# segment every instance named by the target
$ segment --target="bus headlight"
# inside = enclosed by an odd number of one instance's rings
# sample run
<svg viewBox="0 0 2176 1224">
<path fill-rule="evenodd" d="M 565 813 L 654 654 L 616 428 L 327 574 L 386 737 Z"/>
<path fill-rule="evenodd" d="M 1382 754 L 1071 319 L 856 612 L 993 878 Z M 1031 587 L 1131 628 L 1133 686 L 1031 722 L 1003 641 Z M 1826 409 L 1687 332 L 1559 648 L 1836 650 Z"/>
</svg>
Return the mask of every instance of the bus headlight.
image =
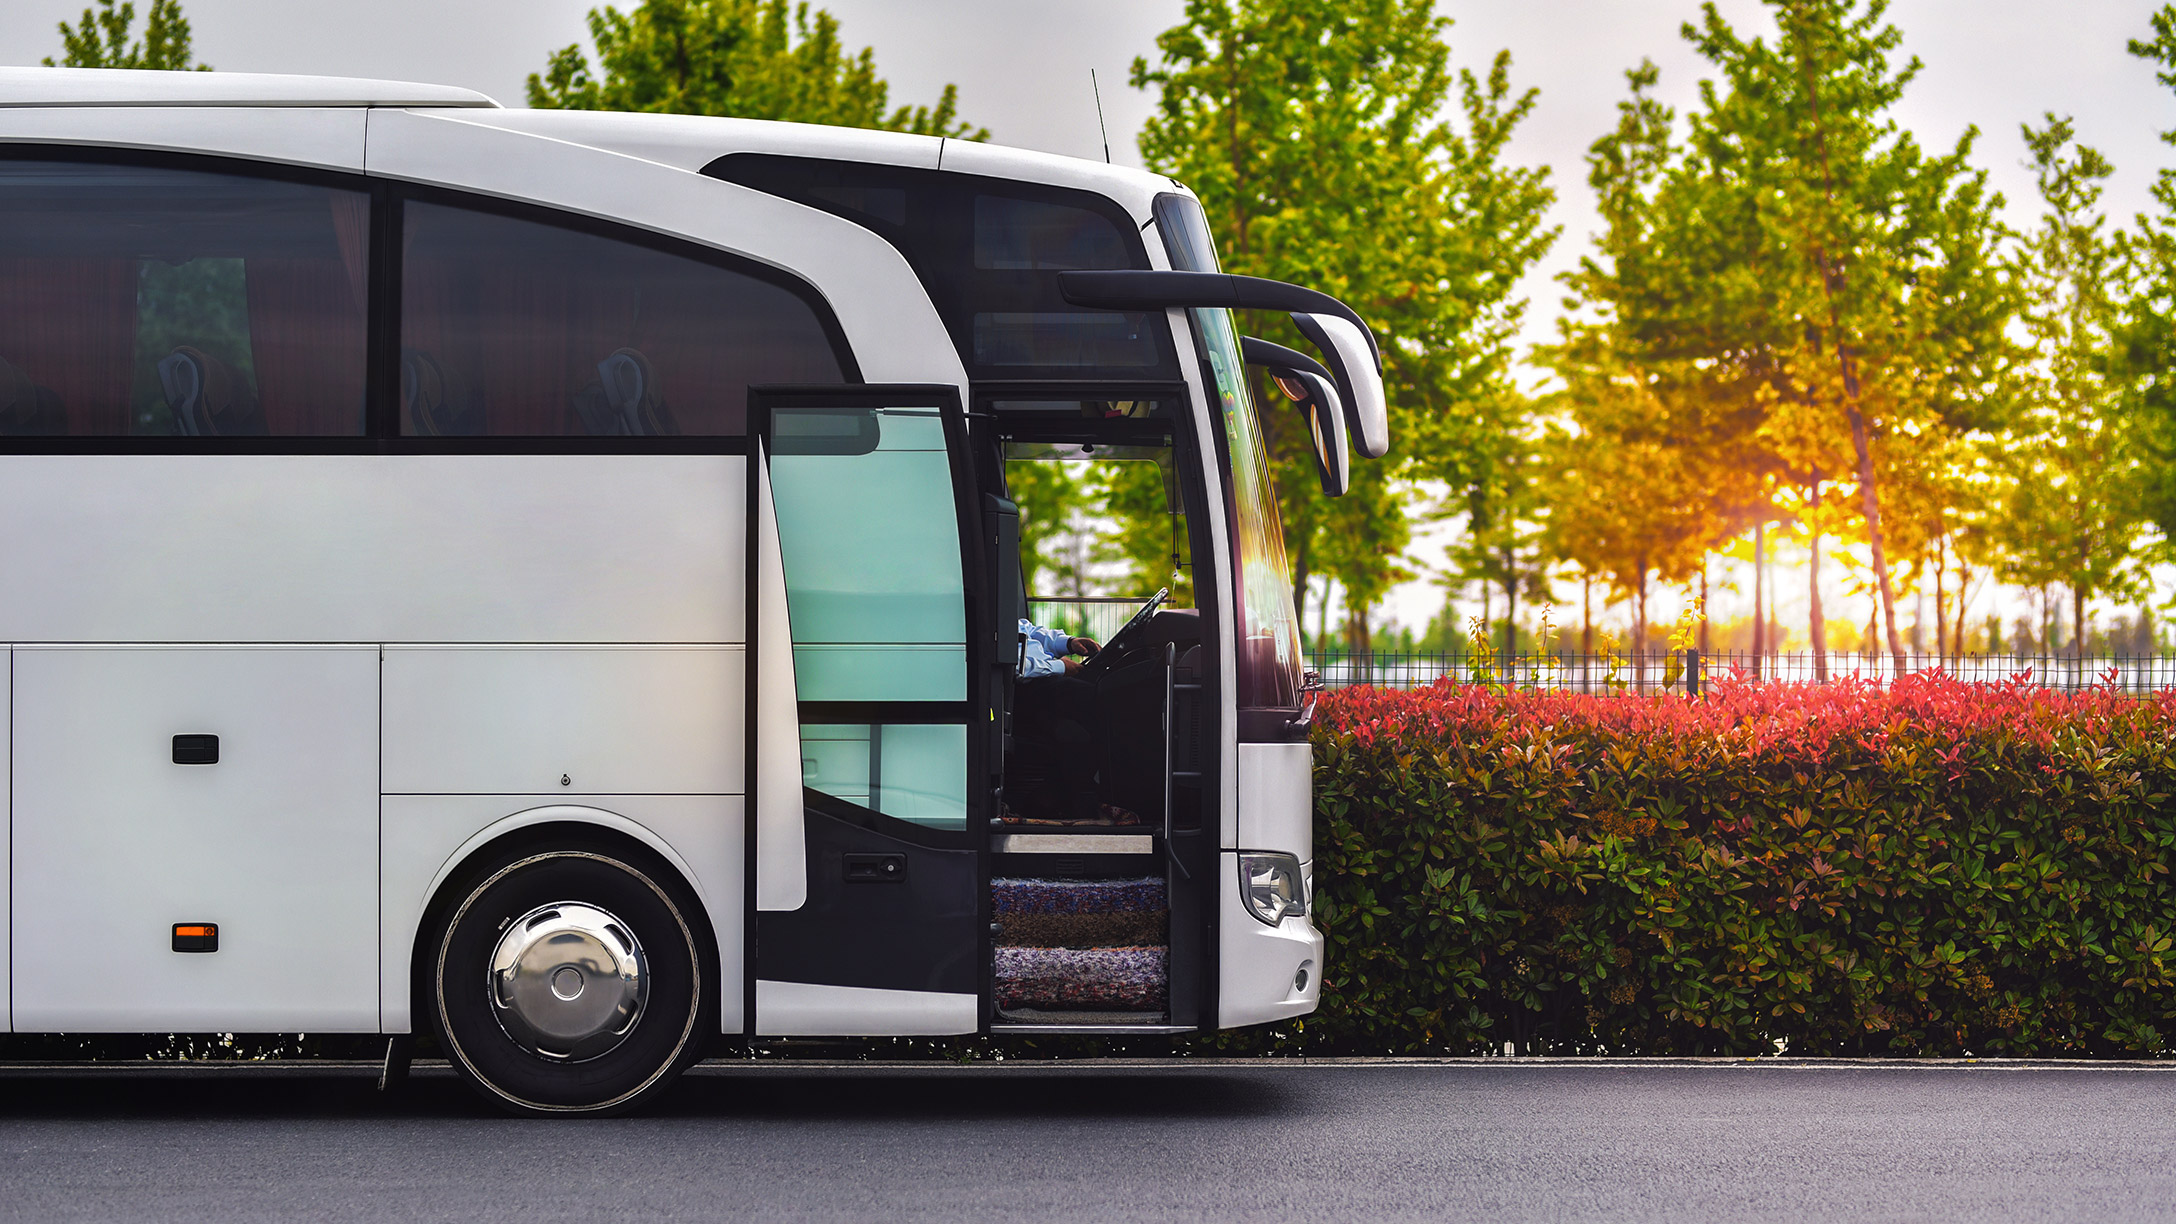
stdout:
<svg viewBox="0 0 2176 1224">
<path fill-rule="evenodd" d="M 1276 927 L 1285 917 L 1304 915 L 1308 910 L 1300 864 L 1294 855 L 1279 853 L 1246 853 L 1239 856 L 1240 880 L 1242 895 L 1250 912 L 1260 921 Z"/>
</svg>

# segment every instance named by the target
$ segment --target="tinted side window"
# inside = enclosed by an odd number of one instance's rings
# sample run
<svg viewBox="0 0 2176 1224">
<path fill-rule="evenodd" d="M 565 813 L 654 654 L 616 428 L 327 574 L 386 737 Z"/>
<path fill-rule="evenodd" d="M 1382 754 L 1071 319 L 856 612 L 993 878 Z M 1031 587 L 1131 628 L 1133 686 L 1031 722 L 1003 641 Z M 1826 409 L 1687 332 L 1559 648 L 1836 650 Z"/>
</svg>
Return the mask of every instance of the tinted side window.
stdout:
<svg viewBox="0 0 2176 1224">
<path fill-rule="evenodd" d="M 842 362 L 813 306 L 792 291 L 755 276 L 617 240 L 541 223 L 434 204 L 406 204 L 400 377 L 403 433 L 414 435 L 719 435 L 744 433 L 748 385 L 842 382 Z"/>
<path fill-rule="evenodd" d="M 357 436 L 364 431 L 365 313 L 370 200 L 365 193 L 191 170 L 64 162 L 0 160 L 0 435 Z"/>
<path fill-rule="evenodd" d="M 1118 312 L 1077 307 L 1065 302 L 1056 285 L 1060 270 L 1148 267 L 1146 250 L 1133 222 L 1116 203 L 1092 193 L 955 173 L 738 152 L 710 164 L 703 173 L 819 208 L 869 229 L 900 249 L 925 285 L 971 376 L 1016 380 L 1080 378 L 1084 369 L 1133 378 L 1177 378 L 1178 368 L 1162 312 Z"/>
</svg>

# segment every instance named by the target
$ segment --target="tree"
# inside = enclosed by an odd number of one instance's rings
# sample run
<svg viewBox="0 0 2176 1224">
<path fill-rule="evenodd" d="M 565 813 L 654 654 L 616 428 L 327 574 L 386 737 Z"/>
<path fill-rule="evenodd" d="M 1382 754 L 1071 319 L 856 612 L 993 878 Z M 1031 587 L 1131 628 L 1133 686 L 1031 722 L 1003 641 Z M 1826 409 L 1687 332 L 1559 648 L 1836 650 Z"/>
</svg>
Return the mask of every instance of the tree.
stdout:
<svg viewBox="0 0 2176 1224">
<path fill-rule="evenodd" d="M 2014 274 L 2027 299 L 2020 318 L 2036 358 L 2020 372 L 2023 415 L 2001 450 L 2008 470 L 2008 495 L 1994 526 L 2008 556 L 2004 578 L 2029 588 L 2061 583 L 2071 591 L 2073 640 L 2082 649 L 2086 640 L 2085 605 L 2095 595 L 2129 596 L 2140 588 L 2137 470 L 2112 359 L 2122 281 L 2118 246 L 2106 233 L 2096 206 L 2112 168 L 2095 149 L 2075 143 L 2072 121 L 2049 114 L 2042 128 L 2023 128 L 2046 213 L 2015 255 Z"/>
<path fill-rule="evenodd" d="M 1554 597 L 1549 579 L 1552 560 L 1548 534 L 1549 505 L 1544 500 L 1547 458 L 1535 432 L 1536 406 L 1516 388 L 1507 385 L 1496 389 L 1481 405 L 1480 418 L 1494 427 L 1487 432 L 1485 451 L 1474 457 L 1475 479 L 1446 507 L 1464 516 L 1468 531 L 1449 551 L 1450 573 L 1456 580 L 1478 582 L 1504 593 L 1504 652 L 1507 658 L 1517 654 L 1517 615 L 1520 599 L 1548 600 Z"/>
<path fill-rule="evenodd" d="M 142 40 L 130 42 L 136 7 L 131 1 L 99 0 L 97 9 L 84 9 L 78 26 L 58 25 L 66 53 L 58 64 L 50 57 L 44 58 L 43 65 L 63 67 L 210 71 L 210 65 L 191 63 L 191 30 L 177 0 L 152 0 Z"/>
<path fill-rule="evenodd" d="M 1824 669 L 1818 554 L 1823 538 L 1848 526 L 1836 516 L 1847 489 L 1857 503 L 1855 533 L 1868 544 L 1888 645 L 1900 672 L 1906 664 L 1896 621 L 1893 567 L 1921 568 L 1945 436 L 1976 425 L 1988 409 L 2005 318 L 1993 252 L 2000 232 L 1983 175 L 1968 165 L 1974 132 L 1941 156 L 1926 153 L 1889 115 L 1919 66 L 1890 62 L 1901 35 L 1883 22 L 1884 0 L 1767 0 L 1779 24 L 1775 40 L 1741 38 L 1709 3 L 1683 34 L 1719 74 L 1704 83 L 1681 145 L 1672 140 L 1673 116 L 1646 97 L 1654 71 L 1638 69 L 1617 131 L 1598 143 L 1589 164 L 1610 227 L 1599 253 L 1572 280 L 1583 301 L 1598 308 L 1607 343 L 1650 387 L 1684 437 L 1700 436 L 1711 459 L 1688 474 L 1718 489 L 1717 516 L 1726 524 L 1770 521 L 1779 502 L 1808 535 L 1816 672 Z"/>
<path fill-rule="evenodd" d="M 1549 474 L 1541 500 L 1549 506 L 1548 539 L 1551 552 L 1586 573 L 1603 577 L 1617 596 L 1631 600 L 1633 619 L 1630 648 L 1641 667 L 1651 629 L 1648 607 L 1653 582 L 1685 582 L 1699 572 L 1704 554 L 1721 533 L 1716 503 L 1702 485 L 1703 451 L 1675 438 L 1669 398 L 1658 393 L 1647 371 L 1627 364 L 1590 331 L 1549 355 L 1564 385 L 1557 412 L 1564 427 L 1552 435 L 1545 467 Z"/>
<path fill-rule="evenodd" d="M 1726 225 L 1688 223 L 1682 213 L 1698 213 L 1703 183 L 1683 173 L 1684 154 L 1673 138 L 1674 114 L 1651 96 L 1659 75 L 1649 62 L 1627 73 L 1632 95 L 1620 105 L 1618 126 L 1589 148 L 1588 177 L 1605 223 L 1595 251 L 1564 277 L 1583 310 L 1559 323 L 1563 341 L 1540 352 L 1561 380 L 1560 416 L 1569 433 L 1557 443 L 1552 537 L 1557 553 L 1587 574 L 1599 574 L 1634 603 L 1634 650 L 1647 647 L 1647 586 L 1652 580 L 1679 581 L 1703 571 L 1703 555 L 1743 529 L 1779 518 L 1768 488 L 1781 464 L 1755 437 L 1765 418 L 1761 372 L 1712 357 L 1731 315 L 1705 316 L 1754 277 L 1734 263 L 1740 234 Z"/>
<path fill-rule="evenodd" d="M 2176 540 L 2176 167 L 2159 170 L 2153 190 L 2159 214 L 2138 217 L 2135 231 L 2121 241 L 2135 289 L 2123 304 L 2116 331 L 2118 369 L 2124 380 L 2125 411 L 2142 464 L 2137 490 L 2142 514 L 2158 527 L 2164 541 Z M 2176 91 L 2176 4 L 2163 4 L 2150 18 L 2151 39 L 2130 41 L 2130 53 L 2154 63 L 2158 82 Z M 2162 133 L 2163 142 L 2176 147 L 2176 128 Z"/>
<path fill-rule="evenodd" d="M 957 86 L 947 85 L 935 106 L 888 109 L 888 85 L 876 75 L 872 49 L 849 56 L 841 45 L 836 17 L 803 2 L 789 7 L 787 0 L 646 0 L 625 14 L 610 6 L 589 11 L 588 26 L 599 57 L 594 72 L 578 44 L 554 52 L 544 73 L 529 76 L 526 96 L 531 107 L 724 115 L 893 130 L 978 140 L 989 134 L 957 120 Z"/>
<path fill-rule="evenodd" d="M 1135 60 L 1132 85 L 1158 91 L 1158 108 L 1138 138 L 1147 164 L 1192 186 L 1220 237 L 1224 270 L 1305 284 L 1341 297 L 1371 323 L 1381 340 L 1394 441 L 1388 464 L 1357 464 L 1353 491 L 1334 501 L 1320 496 L 1304 424 L 1294 411 L 1267 411 L 1263 424 L 1301 608 L 1311 574 L 1328 574 L 1343 588 L 1357 647 L 1365 648 L 1367 612 L 1396 577 L 1414 479 L 1438 479 L 1457 491 L 1472 485 L 1482 432 L 1474 409 L 1506 367 L 1522 306 L 1513 284 L 1555 237 L 1542 221 L 1552 197 L 1541 171 L 1506 165 L 1505 146 L 1535 99 L 1510 87 L 1508 57 L 1499 55 L 1485 77 L 1451 70 L 1443 20 L 1426 0 L 1188 0 L 1184 22 L 1158 36 L 1158 66 Z M 1251 320 L 1259 335 L 1305 346 L 1282 316 Z"/>
</svg>

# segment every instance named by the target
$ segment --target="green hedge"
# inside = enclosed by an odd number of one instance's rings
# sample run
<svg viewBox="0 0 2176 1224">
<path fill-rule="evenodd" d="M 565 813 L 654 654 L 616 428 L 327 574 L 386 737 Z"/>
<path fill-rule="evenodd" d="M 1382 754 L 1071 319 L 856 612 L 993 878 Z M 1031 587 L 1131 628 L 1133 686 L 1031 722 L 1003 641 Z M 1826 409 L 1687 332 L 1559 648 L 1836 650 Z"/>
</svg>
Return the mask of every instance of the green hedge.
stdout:
<svg viewBox="0 0 2176 1224">
<path fill-rule="evenodd" d="M 1704 700 L 1505 692 L 1446 685 L 1419 691 L 1348 690 L 1326 698 L 1316 732 L 1316 919 L 1329 935 L 1323 1008 L 1306 1022 L 1229 1044 L 1342 1053 L 1522 1053 L 1717 1054 L 2135 1055 L 2163 1053 L 2176 1033 L 2176 893 L 2169 882 L 2176 827 L 2176 695 L 2058 694 L 2019 684 L 1973 685 L 1922 675 L 1894 685 L 1759 686 L 1724 681 Z"/>
</svg>

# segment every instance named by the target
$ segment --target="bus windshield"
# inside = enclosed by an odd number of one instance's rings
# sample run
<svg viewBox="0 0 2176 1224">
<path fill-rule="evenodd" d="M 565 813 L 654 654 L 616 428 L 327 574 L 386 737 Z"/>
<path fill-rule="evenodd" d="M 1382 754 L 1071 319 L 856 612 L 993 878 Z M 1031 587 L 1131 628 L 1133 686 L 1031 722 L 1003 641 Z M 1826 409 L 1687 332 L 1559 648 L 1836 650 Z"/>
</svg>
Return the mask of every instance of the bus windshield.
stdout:
<svg viewBox="0 0 2176 1224">
<path fill-rule="evenodd" d="M 1301 677 L 1301 649 L 1290 575 L 1265 443 L 1245 374 L 1232 313 L 1226 309 L 1198 309 L 1192 312 L 1214 379 L 1230 462 L 1235 560 L 1242 611 L 1237 673 L 1240 708 L 1292 708 L 1298 706 Z"/>
<path fill-rule="evenodd" d="M 1234 558 L 1240 607 L 1237 665 L 1237 704 L 1242 708 L 1288 709 L 1298 707 L 1302 668 L 1299 629 L 1266 444 L 1243 365 L 1236 326 L 1229 309 L 1191 310 L 1215 388 L 1229 462 Z M 1217 258 L 1200 206 L 1193 198 L 1173 193 L 1158 197 L 1154 213 L 1175 270 L 1218 272 Z"/>
</svg>

